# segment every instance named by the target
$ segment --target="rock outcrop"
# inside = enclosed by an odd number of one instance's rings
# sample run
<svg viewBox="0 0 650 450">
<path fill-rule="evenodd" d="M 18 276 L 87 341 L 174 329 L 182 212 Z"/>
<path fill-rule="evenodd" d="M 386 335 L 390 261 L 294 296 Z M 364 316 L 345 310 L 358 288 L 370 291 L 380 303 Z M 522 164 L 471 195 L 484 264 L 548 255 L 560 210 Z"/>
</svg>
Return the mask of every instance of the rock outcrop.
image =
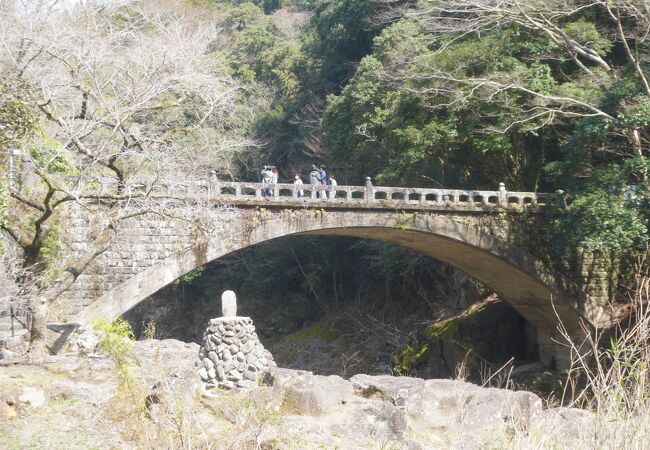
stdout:
<svg viewBox="0 0 650 450">
<path fill-rule="evenodd" d="M 315 442 L 327 442 L 328 436 L 333 446 L 339 444 L 333 436 L 346 437 L 339 445 L 364 447 L 372 443 L 384 443 L 396 448 L 450 448 L 469 449 L 478 448 L 491 439 L 498 441 L 514 429 L 521 433 L 542 427 L 558 414 L 553 410 L 543 410 L 541 399 L 530 392 L 491 388 L 485 388 L 466 382 L 446 379 L 430 380 L 406 377 L 356 375 L 348 381 L 336 376 L 319 376 L 309 372 L 275 368 L 265 373 L 263 387 L 250 393 L 254 401 L 263 409 L 280 411 L 285 418 L 283 426 L 267 433 L 268 442 L 277 442 L 282 439 L 282 433 L 291 434 L 293 429 L 300 429 Z M 586 420 L 578 409 L 563 411 L 563 416 L 579 415 Z M 566 431 L 569 432 L 574 420 L 566 420 Z"/>
</svg>

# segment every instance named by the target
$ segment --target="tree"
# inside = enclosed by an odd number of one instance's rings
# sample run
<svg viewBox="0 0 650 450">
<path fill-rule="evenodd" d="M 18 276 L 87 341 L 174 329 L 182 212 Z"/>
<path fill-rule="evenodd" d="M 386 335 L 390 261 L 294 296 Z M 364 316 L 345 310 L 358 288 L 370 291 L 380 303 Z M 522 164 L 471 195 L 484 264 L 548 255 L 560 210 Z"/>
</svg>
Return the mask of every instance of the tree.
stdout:
<svg viewBox="0 0 650 450">
<path fill-rule="evenodd" d="M 639 157 L 648 154 L 648 136 L 643 124 L 625 117 L 645 109 L 650 95 L 644 60 L 647 52 L 645 40 L 650 24 L 650 12 L 640 2 L 624 0 L 583 2 L 571 1 L 532 1 L 454 0 L 431 3 L 426 9 L 411 14 L 430 32 L 431 42 L 441 54 L 447 48 L 465 40 L 506 33 L 523 33 L 530 39 L 547 41 L 546 51 L 531 55 L 525 70 L 473 70 L 461 61 L 451 67 L 424 63 L 412 76 L 419 79 L 437 80 L 436 88 L 448 94 L 451 88 L 458 90 L 455 102 L 475 96 L 497 102 L 509 93 L 524 95 L 530 99 L 531 107 L 521 112 L 511 126 L 532 121 L 540 127 L 564 118 L 589 117 L 599 120 L 611 135 L 625 138 L 629 144 L 630 154 Z M 614 104 L 603 102 L 605 96 L 616 84 L 622 82 L 635 86 L 627 97 L 616 99 Z M 535 70 L 546 70 L 551 76 L 548 83 L 540 84 L 531 83 Z"/>
<path fill-rule="evenodd" d="M 29 308 L 34 316 L 35 328 L 32 334 L 34 354 L 40 354 L 49 305 L 74 283 L 80 274 L 119 237 L 121 223 L 127 218 L 145 214 L 178 215 L 164 207 L 159 196 L 151 194 L 159 184 L 204 180 L 210 170 L 227 171 L 231 155 L 253 142 L 244 136 L 248 122 L 238 99 L 239 85 L 221 72 L 218 62 L 206 55 L 205 49 L 213 37 L 207 20 L 197 21 L 198 17 L 183 17 L 158 6 L 155 2 L 141 1 L 123 6 L 87 3 L 70 9 L 18 2 L 6 4 L 0 23 L 2 77 L 11 86 L 13 94 L 11 101 L 28 111 L 35 120 L 32 135 L 16 138 L 26 160 L 33 168 L 33 181 L 10 187 L 9 219 L 1 225 L 22 248 L 23 284 L 31 283 L 36 287 L 29 295 Z M 57 221 L 61 210 L 74 203 L 81 208 L 93 207 L 104 218 L 103 227 L 83 257 L 52 267 L 57 251 Z M 110 188 L 100 192 L 91 189 L 98 182 Z M 149 187 L 144 192 L 139 187 L 145 178 Z"/>
</svg>

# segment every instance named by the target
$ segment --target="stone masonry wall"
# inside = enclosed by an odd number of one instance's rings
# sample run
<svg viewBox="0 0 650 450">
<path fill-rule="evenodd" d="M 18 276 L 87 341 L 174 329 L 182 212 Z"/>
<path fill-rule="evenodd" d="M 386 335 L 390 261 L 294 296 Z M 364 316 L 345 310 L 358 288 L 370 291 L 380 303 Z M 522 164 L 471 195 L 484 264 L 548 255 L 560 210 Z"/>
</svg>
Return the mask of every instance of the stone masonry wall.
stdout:
<svg viewBox="0 0 650 450">
<path fill-rule="evenodd" d="M 108 251 L 97 257 L 87 270 L 83 272 L 69 290 L 65 292 L 59 307 L 61 318 L 73 316 L 102 295 L 138 273 L 159 263 L 190 246 L 193 241 L 192 229 L 187 223 L 154 214 L 148 214 L 121 221 L 115 238 Z M 62 250 L 60 254 L 62 260 L 81 256 L 89 249 L 89 245 L 98 235 L 105 226 L 105 218 L 90 211 L 76 207 L 67 211 L 61 222 L 65 226 L 62 231 Z"/>
</svg>

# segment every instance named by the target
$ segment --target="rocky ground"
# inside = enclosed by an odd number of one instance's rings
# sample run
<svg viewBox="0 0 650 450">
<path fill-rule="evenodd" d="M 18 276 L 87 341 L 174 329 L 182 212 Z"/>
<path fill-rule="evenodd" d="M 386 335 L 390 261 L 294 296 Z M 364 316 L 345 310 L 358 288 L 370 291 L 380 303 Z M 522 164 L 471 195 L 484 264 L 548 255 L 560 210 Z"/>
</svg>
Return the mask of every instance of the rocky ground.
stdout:
<svg viewBox="0 0 650 450">
<path fill-rule="evenodd" d="M 134 375 L 125 389 L 120 370 L 109 357 L 98 354 L 83 357 L 72 353 L 49 357 L 44 366 L 8 365 L 0 367 L 0 449 L 40 448 L 246 448 L 283 449 L 323 448 L 418 449 L 441 448 L 500 448 L 504 445 L 513 446 L 523 438 L 541 444 L 540 448 L 578 446 L 590 429 L 591 415 L 585 411 L 570 409 L 543 409 L 540 398 L 529 392 L 484 388 L 465 382 L 446 379 L 429 380 L 407 377 L 356 375 L 347 380 L 337 376 L 315 375 L 309 372 L 278 368 L 265 373 L 257 387 L 246 390 L 205 390 L 195 367 L 199 346 L 172 340 L 139 341 L 133 350 L 132 370 Z"/>
</svg>

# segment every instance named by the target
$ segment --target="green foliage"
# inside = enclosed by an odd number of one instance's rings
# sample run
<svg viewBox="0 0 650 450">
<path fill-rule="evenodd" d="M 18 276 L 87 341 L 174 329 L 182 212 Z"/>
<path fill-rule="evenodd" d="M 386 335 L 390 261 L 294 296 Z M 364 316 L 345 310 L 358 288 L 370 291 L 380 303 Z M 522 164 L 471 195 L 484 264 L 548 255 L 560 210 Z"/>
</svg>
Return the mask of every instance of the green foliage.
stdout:
<svg viewBox="0 0 650 450">
<path fill-rule="evenodd" d="M 0 81 L 0 149 L 3 153 L 9 144 L 16 143 L 22 138 L 32 132 L 35 126 L 36 120 L 32 112 L 27 104 L 6 94 L 4 85 Z"/>
<path fill-rule="evenodd" d="M 132 351 L 135 343 L 133 332 L 128 322 L 120 318 L 111 322 L 104 320 L 99 320 L 93 324 L 93 328 L 99 337 L 99 348 L 109 356 L 115 368 L 118 379 L 118 388 L 119 392 L 130 397 L 134 397 L 134 390 L 136 386 L 136 379 L 133 371 L 134 359 L 132 355 Z"/>
<path fill-rule="evenodd" d="M 202 266 L 189 272 L 177 279 L 175 282 L 176 285 L 183 284 L 192 284 L 193 281 L 198 278 L 203 274 L 204 270 L 204 266 Z"/>
<path fill-rule="evenodd" d="M 393 362 L 393 370 L 401 375 L 408 375 L 415 369 L 424 364 L 429 353 L 429 345 L 425 343 L 416 347 L 406 346 L 404 350 L 394 357 Z"/>
<path fill-rule="evenodd" d="M 580 188 L 580 192 L 566 208 L 548 210 L 551 217 L 551 235 L 556 253 L 560 256 L 564 256 L 579 249 L 602 252 L 610 252 L 620 256 L 639 250 L 643 250 L 648 240 L 650 221 L 650 188 L 647 177 L 650 166 L 650 161 L 646 158 L 627 159 L 623 164 L 611 164 L 595 172 L 591 180 Z"/>
<path fill-rule="evenodd" d="M 29 143 L 27 150 L 35 164 L 46 174 L 77 175 L 79 172 L 72 155 L 69 150 L 65 148 L 57 141 L 51 137 L 41 128 L 40 128 L 35 139 Z"/>
<path fill-rule="evenodd" d="M 602 56 L 606 56 L 611 51 L 613 44 L 609 39 L 601 34 L 597 27 L 597 23 L 591 22 L 584 18 L 581 18 L 575 21 L 567 23 L 563 27 L 564 32 L 571 38 L 580 43 L 586 44 Z"/>
<path fill-rule="evenodd" d="M 40 249 L 39 255 L 43 268 L 40 274 L 41 282 L 46 285 L 52 282 L 58 277 L 62 270 L 60 263 L 59 253 L 61 245 L 61 241 L 60 237 L 61 231 L 59 226 L 55 223 L 50 226 L 50 227 Z"/>
<path fill-rule="evenodd" d="M 306 50 L 317 62 L 318 71 L 316 80 L 319 86 L 318 91 L 322 93 L 335 92 L 352 74 L 353 64 L 361 59 L 370 51 L 373 39 L 382 28 L 373 24 L 372 18 L 378 7 L 376 0 L 321 0 L 315 7 L 311 31 L 313 39 L 307 42 Z"/>
</svg>

